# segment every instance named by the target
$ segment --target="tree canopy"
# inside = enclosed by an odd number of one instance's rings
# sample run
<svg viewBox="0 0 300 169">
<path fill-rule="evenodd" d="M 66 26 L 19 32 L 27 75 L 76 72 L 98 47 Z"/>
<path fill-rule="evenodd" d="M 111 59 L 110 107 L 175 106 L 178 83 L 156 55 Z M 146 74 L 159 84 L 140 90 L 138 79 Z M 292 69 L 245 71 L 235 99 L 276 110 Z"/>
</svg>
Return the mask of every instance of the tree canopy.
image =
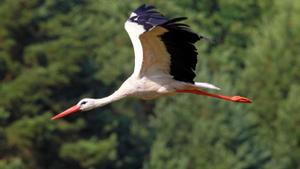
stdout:
<svg viewBox="0 0 300 169">
<path fill-rule="evenodd" d="M 296 0 L 262 0 L 228 0 L 152 1 L 126 0 L 122 1 L 84 0 L 0 0 L 0 165 L 2 169 L 168 169 L 300 169 L 300 101 L 300 21 L 300 2 Z M 202 41 L 196 44 L 199 54 L 196 72 L 198 81 L 207 81 L 221 87 L 223 93 L 244 95 L 253 99 L 252 105 L 237 104 L 204 97 L 182 94 L 150 101 L 128 98 L 89 112 L 77 114 L 58 121 L 50 121 L 52 116 L 85 97 L 101 97 L 111 94 L 133 72 L 134 56 L 130 40 L 123 26 L 131 11 L 145 2 L 152 4 L 168 17 L 188 16 L 187 22 L 195 32 L 211 38 L 213 42 L 209 43 Z"/>
</svg>

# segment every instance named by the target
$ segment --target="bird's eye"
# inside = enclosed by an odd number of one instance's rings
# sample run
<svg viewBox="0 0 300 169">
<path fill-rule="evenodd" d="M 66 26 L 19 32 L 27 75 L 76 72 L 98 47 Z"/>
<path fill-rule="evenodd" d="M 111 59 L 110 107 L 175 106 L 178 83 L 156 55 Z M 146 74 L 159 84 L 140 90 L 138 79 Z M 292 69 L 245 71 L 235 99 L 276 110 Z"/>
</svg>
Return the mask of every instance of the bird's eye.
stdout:
<svg viewBox="0 0 300 169">
<path fill-rule="evenodd" d="M 82 105 L 83 105 L 87 103 L 86 101 L 83 101 L 79 104 Z"/>
</svg>

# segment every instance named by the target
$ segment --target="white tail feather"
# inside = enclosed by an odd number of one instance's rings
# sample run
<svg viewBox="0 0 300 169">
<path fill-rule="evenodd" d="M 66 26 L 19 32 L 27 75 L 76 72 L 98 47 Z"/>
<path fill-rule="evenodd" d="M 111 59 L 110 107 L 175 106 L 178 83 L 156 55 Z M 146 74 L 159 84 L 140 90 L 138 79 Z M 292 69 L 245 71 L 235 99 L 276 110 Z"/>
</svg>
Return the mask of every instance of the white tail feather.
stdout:
<svg viewBox="0 0 300 169">
<path fill-rule="evenodd" d="M 195 86 L 202 88 L 206 88 L 211 89 L 220 90 L 220 88 L 219 88 L 214 85 L 209 83 L 199 82 L 195 82 L 195 84 L 194 82 Z"/>
</svg>

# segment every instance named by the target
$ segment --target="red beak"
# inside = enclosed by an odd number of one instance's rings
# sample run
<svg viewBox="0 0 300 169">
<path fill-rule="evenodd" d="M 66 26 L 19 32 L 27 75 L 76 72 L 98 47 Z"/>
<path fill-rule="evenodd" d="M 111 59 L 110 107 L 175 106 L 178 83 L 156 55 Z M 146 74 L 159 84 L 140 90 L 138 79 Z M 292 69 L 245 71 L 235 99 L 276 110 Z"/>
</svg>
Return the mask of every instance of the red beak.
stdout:
<svg viewBox="0 0 300 169">
<path fill-rule="evenodd" d="M 61 113 L 60 113 L 55 116 L 50 119 L 53 120 L 64 117 L 66 116 L 80 111 L 80 106 L 78 105 L 74 105 L 76 106 L 73 106 L 66 110 Z"/>
</svg>

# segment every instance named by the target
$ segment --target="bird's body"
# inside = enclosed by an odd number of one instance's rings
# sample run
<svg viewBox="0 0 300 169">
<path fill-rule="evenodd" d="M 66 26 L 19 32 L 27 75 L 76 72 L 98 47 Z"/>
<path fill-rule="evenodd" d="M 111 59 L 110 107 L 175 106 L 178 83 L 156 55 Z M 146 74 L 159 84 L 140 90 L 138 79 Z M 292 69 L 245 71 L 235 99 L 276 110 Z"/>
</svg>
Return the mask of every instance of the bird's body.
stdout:
<svg viewBox="0 0 300 169">
<path fill-rule="evenodd" d="M 190 89 L 190 90 L 199 88 L 201 85 L 194 84 L 193 79 L 195 76 L 194 71 L 197 60 L 197 54 L 196 49 L 193 44 L 202 38 L 192 32 L 187 25 L 180 24 L 177 22 L 186 18 L 176 18 L 172 20 L 169 20 L 155 10 L 154 6 L 147 6 L 145 5 L 140 7 L 133 12 L 125 23 L 125 28 L 128 33 L 134 48 L 135 60 L 135 65 L 133 73 L 122 85 L 119 90 L 125 89 L 128 95 L 138 97 L 142 99 L 153 99 L 165 95 L 175 94 L 177 90 L 186 89 Z M 218 88 L 212 85 L 205 85 L 203 83 L 202 87 Z M 169 36 L 174 33 L 176 35 Z"/>
<path fill-rule="evenodd" d="M 120 87 L 119 89 L 114 92 L 120 95 L 124 94 L 124 97 L 130 96 L 137 97 L 141 99 L 153 99 L 161 96 L 168 95 L 176 94 L 176 90 L 186 89 L 190 89 L 190 90 L 198 88 L 192 84 L 175 80 L 168 76 L 144 76 L 140 77 L 130 76 Z"/>
<path fill-rule="evenodd" d="M 230 101 L 246 103 L 250 103 L 252 101 L 244 97 L 236 96 L 232 97 L 209 93 L 200 89 L 206 88 L 218 90 L 220 88 L 208 83 L 194 82 L 197 59 L 198 52 L 193 44 L 205 37 L 198 35 L 192 31 L 188 25 L 181 23 L 181 21 L 187 19 L 182 17 L 180 18 L 168 19 L 160 13 L 156 11 L 153 6 L 143 5 L 131 13 L 130 17 L 125 23 L 125 28 L 129 35 L 134 49 L 135 61 L 135 66 L 132 74 L 112 95 L 99 99 L 83 99 L 78 104 L 59 114 L 51 119 L 56 119 L 78 111 L 86 111 L 94 108 L 103 106 L 114 101 L 127 97 L 137 97 L 143 99 L 153 99 L 161 96 L 170 95 L 178 93 L 191 93 L 199 95 L 204 95 L 218 98 Z"/>
</svg>

